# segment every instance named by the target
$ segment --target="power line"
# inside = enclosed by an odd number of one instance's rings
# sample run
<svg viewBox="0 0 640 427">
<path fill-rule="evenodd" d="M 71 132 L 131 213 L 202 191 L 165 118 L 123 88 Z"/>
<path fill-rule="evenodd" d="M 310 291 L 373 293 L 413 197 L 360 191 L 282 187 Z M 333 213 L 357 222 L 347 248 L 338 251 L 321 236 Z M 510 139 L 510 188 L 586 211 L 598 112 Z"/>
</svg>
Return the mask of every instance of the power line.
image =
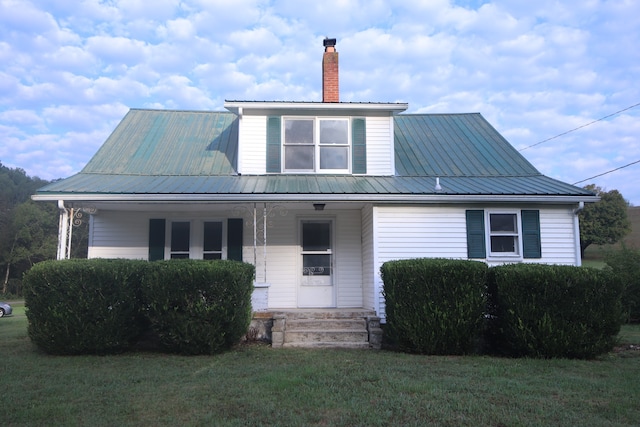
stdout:
<svg viewBox="0 0 640 427">
<path fill-rule="evenodd" d="M 630 166 L 635 164 L 640 163 L 640 159 L 636 161 L 632 162 L 623 166 L 613 169 L 608 171 L 588 178 L 574 183 L 571 185 L 574 185 L 605 175 Z"/>
<path fill-rule="evenodd" d="M 518 151 L 523 151 L 527 149 L 560 137 L 583 128 L 598 122 L 626 111 L 636 107 L 640 106 L 640 103 L 638 103 L 633 105 L 613 113 L 603 117 L 580 126 L 552 137 L 544 140 L 523 148 Z"/>
</svg>

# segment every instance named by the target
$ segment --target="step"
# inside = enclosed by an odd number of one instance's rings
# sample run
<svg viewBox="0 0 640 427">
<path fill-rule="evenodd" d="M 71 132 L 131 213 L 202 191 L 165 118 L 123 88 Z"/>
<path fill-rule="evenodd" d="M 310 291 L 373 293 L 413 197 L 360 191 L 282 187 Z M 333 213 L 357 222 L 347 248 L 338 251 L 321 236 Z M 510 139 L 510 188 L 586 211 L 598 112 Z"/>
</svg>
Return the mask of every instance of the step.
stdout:
<svg viewBox="0 0 640 427">
<path fill-rule="evenodd" d="M 355 330 L 366 331 L 366 321 L 363 319 L 291 319 L 286 321 L 286 331 L 323 330 Z"/>
<path fill-rule="evenodd" d="M 363 319 L 375 316 L 375 311 L 359 309 L 336 309 L 332 310 L 318 309 L 301 309 L 297 310 L 277 311 L 272 312 L 273 317 L 283 317 L 288 320 L 307 319 Z"/>
<path fill-rule="evenodd" d="M 355 331 L 357 330 L 341 330 L 299 330 L 297 331 L 285 330 L 284 343 L 301 342 L 368 342 L 368 332 L 365 330 Z"/>
<path fill-rule="evenodd" d="M 297 348 L 337 348 L 360 349 L 369 349 L 370 347 L 369 342 L 362 342 L 357 342 L 294 342 L 284 343 L 282 347 Z"/>
</svg>

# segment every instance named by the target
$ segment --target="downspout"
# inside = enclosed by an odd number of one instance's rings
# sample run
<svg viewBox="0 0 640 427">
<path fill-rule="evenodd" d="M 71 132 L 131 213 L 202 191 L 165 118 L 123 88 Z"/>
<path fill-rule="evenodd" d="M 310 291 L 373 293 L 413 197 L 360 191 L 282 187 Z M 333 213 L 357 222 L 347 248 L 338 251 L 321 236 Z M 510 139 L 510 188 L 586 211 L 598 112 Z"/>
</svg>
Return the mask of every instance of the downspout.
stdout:
<svg viewBox="0 0 640 427">
<path fill-rule="evenodd" d="M 578 207 L 573 210 L 574 218 L 574 236 L 575 242 L 576 260 L 576 264 L 578 267 L 582 265 L 581 252 L 580 232 L 579 219 L 579 214 L 584 208 L 584 202 L 580 201 Z"/>
</svg>

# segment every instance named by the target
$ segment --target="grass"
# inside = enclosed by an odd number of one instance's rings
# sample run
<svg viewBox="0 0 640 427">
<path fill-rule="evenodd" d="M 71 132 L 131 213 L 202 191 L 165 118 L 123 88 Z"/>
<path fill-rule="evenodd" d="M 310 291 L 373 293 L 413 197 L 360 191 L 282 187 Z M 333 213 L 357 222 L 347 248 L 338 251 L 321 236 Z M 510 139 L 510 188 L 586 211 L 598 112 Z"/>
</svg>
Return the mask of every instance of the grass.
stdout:
<svg viewBox="0 0 640 427">
<path fill-rule="evenodd" d="M 219 356 L 185 357 L 142 352 L 111 356 L 54 357 L 40 353 L 28 339 L 23 304 L 14 304 L 14 315 L 0 319 L 0 355 L 4 393 L 0 394 L 3 425 L 156 425 L 160 424 L 236 426 L 392 426 L 404 425 L 479 426 L 528 426 L 551 425 L 626 426 L 637 425 L 640 418 L 640 352 L 629 344 L 640 344 L 640 326 L 624 326 L 621 336 L 621 349 L 594 361 L 507 359 L 484 357 L 438 357 L 401 354 L 384 351 L 273 349 L 265 345 L 242 346 Z"/>
</svg>

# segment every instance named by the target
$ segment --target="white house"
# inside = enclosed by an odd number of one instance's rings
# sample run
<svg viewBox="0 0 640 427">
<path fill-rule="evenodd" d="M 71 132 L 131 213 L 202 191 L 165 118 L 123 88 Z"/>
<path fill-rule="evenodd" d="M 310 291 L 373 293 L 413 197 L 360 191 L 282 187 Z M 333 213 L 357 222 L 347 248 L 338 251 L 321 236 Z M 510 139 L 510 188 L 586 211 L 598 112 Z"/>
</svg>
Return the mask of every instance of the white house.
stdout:
<svg viewBox="0 0 640 427">
<path fill-rule="evenodd" d="M 338 58 L 334 39 L 326 39 L 323 61 L 323 102 L 281 102 L 225 101 L 226 111 L 182 111 L 131 109 L 81 173 L 41 188 L 33 198 L 40 201 L 57 201 L 61 210 L 59 259 L 68 256 L 73 217 L 79 212 L 90 213 L 89 257 L 147 259 L 195 258 L 200 259 L 237 259 L 256 265 L 254 309 L 275 315 L 274 344 L 281 341 L 282 313 L 315 309 L 352 309 L 384 320 L 384 301 L 379 270 L 383 262 L 401 258 L 440 257 L 483 260 L 490 264 L 525 262 L 581 265 L 577 212 L 584 203 L 598 200 L 591 192 L 542 175 L 479 114 L 403 114 L 408 104 L 338 102 Z"/>
</svg>

